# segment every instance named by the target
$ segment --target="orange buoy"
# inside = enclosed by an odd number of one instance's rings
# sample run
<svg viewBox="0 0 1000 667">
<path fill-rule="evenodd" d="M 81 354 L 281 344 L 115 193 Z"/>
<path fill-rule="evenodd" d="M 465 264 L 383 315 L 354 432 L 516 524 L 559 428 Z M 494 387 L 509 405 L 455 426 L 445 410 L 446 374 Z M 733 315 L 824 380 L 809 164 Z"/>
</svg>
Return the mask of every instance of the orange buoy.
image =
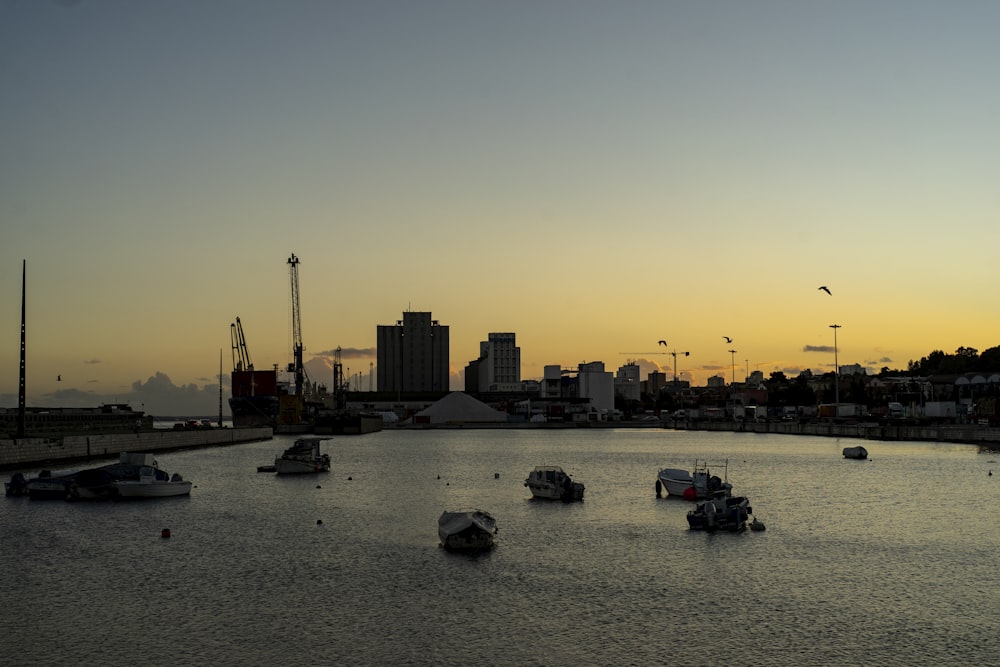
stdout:
<svg viewBox="0 0 1000 667">
<path fill-rule="evenodd" d="M 171 532 L 168 528 L 164 528 L 161 532 L 161 538 L 170 538 L 171 536 Z"/>
</svg>

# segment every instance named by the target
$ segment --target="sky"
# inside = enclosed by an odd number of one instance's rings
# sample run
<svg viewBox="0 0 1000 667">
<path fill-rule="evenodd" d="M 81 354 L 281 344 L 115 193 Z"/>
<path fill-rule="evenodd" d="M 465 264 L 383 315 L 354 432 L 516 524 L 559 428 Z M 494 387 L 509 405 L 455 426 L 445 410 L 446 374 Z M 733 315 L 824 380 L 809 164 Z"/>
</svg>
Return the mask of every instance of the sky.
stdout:
<svg viewBox="0 0 1000 667">
<path fill-rule="evenodd" d="M 215 412 L 233 366 L 231 324 L 240 317 L 251 358 L 259 369 L 292 361 L 290 255 L 297 255 L 302 336 L 310 378 L 332 384 L 330 352 L 337 348 L 356 389 L 370 388 L 378 325 L 394 324 L 405 311 L 428 311 L 450 331 L 453 390 L 490 332 L 516 332 L 524 379 L 541 378 L 545 366 L 602 361 L 611 372 L 628 361 L 674 374 L 702 386 L 710 376 L 831 371 L 836 363 L 901 369 L 933 351 L 998 345 L 1000 165 L 999 2 L 713 0 L 709 2 L 552 0 L 530 1 L 0 0 L 0 407 L 17 407 L 22 263 L 27 262 L 27 405 L 130 403 L 155 414 Z"/>
</svg>

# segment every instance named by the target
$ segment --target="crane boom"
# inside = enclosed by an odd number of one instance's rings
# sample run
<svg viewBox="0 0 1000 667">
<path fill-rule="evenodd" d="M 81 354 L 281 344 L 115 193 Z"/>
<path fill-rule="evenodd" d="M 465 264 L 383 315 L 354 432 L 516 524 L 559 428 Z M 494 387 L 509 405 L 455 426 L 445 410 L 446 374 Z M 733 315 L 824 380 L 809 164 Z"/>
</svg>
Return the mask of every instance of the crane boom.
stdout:
<svg viewBox="0 0 1000 667">
<path fill-rule="evenodd" d="M 234 370 L 241 371 L 247 370 L 252 372 L 253 366 L 246 344 L 241 322 L 239 317 L 237 317 L 235 323 L 231 324 L 232 353 L 233 357 L 233 366 Z"/>
</svg>

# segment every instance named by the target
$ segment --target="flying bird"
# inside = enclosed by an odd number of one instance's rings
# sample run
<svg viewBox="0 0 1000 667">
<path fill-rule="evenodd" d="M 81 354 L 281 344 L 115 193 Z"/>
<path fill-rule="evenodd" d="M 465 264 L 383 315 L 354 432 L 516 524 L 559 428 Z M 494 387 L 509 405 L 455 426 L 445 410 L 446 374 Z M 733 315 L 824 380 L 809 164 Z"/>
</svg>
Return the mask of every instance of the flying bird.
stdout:
<svg viewBox="0 0 1000 667">
<path fill-rule="evenodd" d="M 829 295 L 833 295 L 827 286 L 821 286 L 817 289 L 820 290 L 824 291 Z"/>
<path fill-rule="evenodd" d="M 664 340 L 659 340 L 658 343 L 659 345 L 668 346 L 666 341 Z"/>
<path fill-rule="evenodd" d="M 723 336 L 727 343 L 731 343 L 733 342 L 732 338 L 727 336 Z"/>
</svg>

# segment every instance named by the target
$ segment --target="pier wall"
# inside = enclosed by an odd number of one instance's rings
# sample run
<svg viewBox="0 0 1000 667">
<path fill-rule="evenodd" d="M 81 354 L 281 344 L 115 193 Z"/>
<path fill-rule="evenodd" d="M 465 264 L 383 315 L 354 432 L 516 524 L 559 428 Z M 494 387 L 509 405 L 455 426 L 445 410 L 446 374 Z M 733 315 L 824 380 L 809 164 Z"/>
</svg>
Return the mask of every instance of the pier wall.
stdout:
<svg viewBox="0 0 1000 667">
<path fill-rule="evenodd" d="M 855 423 L 810 422 L 806 423 L 769 421 L 765 422 L 748 421 L 744 422 L 704 420 L 665 420 L 664 427 L 682 430 L 692 430 L 767 433 L 851 438 L 873 440 L 898 441 L 951 442 L 987 446 L 1000 449 L 1000 429 L 975 425 L 904 425 L 861 422 Z"/>
<path fill-rule="evenodd" d="M 0 440 L 0 469 L 51 465 L 104 458 L 117 458 L 122 451 L 148 452 L 228 445 L 271 439 L 274 435 L 270 427 L 252 428 L 230 428 L 183 431 L 175 430 L 158 430 L 116 434 L 67 436 L 59 438 L 25 438 Z"/>
</svg>

